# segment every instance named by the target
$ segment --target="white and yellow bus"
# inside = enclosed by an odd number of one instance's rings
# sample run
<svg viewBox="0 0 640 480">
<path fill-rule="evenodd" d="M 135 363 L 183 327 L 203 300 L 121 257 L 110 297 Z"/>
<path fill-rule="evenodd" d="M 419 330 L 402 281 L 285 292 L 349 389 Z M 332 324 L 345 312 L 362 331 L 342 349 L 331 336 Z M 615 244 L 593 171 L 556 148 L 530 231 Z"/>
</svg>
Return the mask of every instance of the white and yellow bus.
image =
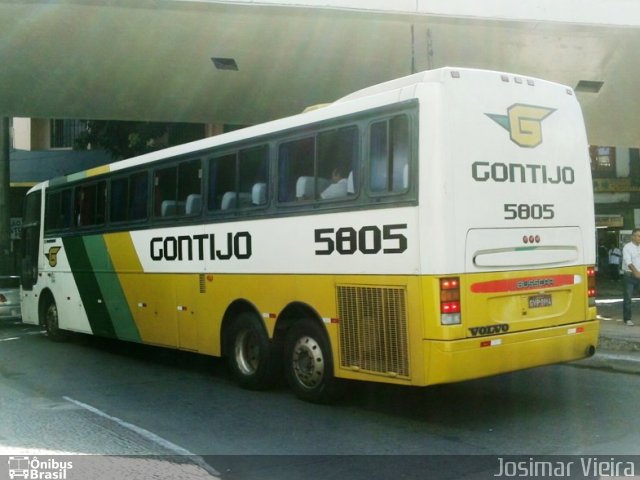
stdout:
<svg viewBox="0 0 640 480">
<path fill-rule="evenodd" d="M 37 185 L 27 194 L 23 233 L 22 313 L 24 322 L 43 325 L 53 340 L 73 331 L 227 357 L 235 378 L 245 388 L 258 389 L 269 387 L 283 370 L 298 397 L 319 402 L 331 400 L 343 379 L 421 386 L 459 381 L 586 357 L 594 352 L 598 337 L 594 281 L 594 212 L 587 140 L 580 107 L 571 88 L 542 80 L 498 72 L 445 68 L 412 75 L 364 89 L 317 110 L 115 163 Z"/>
</svg>

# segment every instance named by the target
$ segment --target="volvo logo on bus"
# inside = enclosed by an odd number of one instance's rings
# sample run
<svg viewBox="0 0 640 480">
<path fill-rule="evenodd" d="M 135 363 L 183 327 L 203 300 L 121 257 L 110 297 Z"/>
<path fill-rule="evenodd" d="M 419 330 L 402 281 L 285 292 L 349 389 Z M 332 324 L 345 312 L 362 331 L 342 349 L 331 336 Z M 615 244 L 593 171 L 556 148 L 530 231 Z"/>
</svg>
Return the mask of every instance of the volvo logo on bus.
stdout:
<svg viewBox="0 0 640 480">
<path fill-rule="evenodd" d="M 486 326 L 474 327 L 468 328 L 472 336 L 483 336 L 504 333 L 508 332 L 510 328 L 508 324 L 498 324 L 494 325 L 490 325 Z"/>
<path fill-rule="evenodd" d="M 510 139 L 515 143 L 521 147 L 530 148 L 534 148 L 542 143 L 542 127 L 541 122 L 555 111 L 555 109 L 545 107 L 521 104 L 514 104 L 507 109 L 507 115 L 495 114 L 485 114 L 510 133 Z"/>
</svg>

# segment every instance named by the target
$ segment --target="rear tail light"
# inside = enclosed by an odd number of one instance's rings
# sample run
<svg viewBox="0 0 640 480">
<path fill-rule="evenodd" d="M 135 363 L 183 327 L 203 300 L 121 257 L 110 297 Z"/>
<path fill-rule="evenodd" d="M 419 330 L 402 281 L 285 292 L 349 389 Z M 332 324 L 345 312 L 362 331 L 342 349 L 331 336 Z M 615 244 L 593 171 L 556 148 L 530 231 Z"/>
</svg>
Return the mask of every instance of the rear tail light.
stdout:
<svg viewBox="0 0 640 480">
<path fill-rule="evenodd" d="M 589 306 L 595 306 L 596 294 L 597 293 L 596 288 L 596 272 L 595 267 L 591 266 L 587 268 L 587 291 Z"/>
<path fill-rule="evenodd" d="M 457 325 L 461 323 L 460 290 L 460 283 L 458 277 L 440 278 L 440 303 L 441 325 Z"/>
</svg>

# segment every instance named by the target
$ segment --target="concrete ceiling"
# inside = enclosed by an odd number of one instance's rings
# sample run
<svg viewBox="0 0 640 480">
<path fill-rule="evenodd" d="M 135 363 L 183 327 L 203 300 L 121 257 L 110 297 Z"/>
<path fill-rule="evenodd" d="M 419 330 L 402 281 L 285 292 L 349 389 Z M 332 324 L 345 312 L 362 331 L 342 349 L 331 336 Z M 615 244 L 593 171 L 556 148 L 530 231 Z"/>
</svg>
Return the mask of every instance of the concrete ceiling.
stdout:
<svg viewBox="0 0 640 480">
<path fill-rule="evenodd" d="M 580 80 L 604 82 L 598 93 L 577 93 L 585 114 L 590 144 L 640 146 L 640 96 L 637 92 L 640 79 L 640 28 L 636 18 L 624 25 L 581 22 L 493 18 L 418 12 L 384 12 L 368 10 L 290 6 L 274 4 L 200 1 L 138 0 L 66 1 L 0 0 L 0 115 L 43 118 L 77 118 L 251 124 L 300 112 L 305 106 L 332 101 L 352 91 L 411 72 L 448 65 L 502 70 L 540 77 L 575 87 Z M 238 71 L 216 69 L 211 57 L 232 58 L 237 63 Z"/>
</svg>

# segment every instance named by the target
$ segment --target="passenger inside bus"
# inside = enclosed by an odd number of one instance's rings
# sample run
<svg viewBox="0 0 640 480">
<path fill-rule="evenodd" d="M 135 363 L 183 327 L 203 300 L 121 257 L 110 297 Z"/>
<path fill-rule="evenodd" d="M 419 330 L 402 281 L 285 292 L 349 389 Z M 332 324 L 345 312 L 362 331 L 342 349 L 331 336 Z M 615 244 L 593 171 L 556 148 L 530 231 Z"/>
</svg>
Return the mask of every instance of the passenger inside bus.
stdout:
<svg viewBox="0 0 640 480">
<path fill-rule="evenodd" d="M 348 181 L 342 167 L 338 166 L 332 170 L 332 184 L 325 188 L 320 195 L 322 199 L 330 199 L 346 197 L 348 193 Z"/>
</svg>

